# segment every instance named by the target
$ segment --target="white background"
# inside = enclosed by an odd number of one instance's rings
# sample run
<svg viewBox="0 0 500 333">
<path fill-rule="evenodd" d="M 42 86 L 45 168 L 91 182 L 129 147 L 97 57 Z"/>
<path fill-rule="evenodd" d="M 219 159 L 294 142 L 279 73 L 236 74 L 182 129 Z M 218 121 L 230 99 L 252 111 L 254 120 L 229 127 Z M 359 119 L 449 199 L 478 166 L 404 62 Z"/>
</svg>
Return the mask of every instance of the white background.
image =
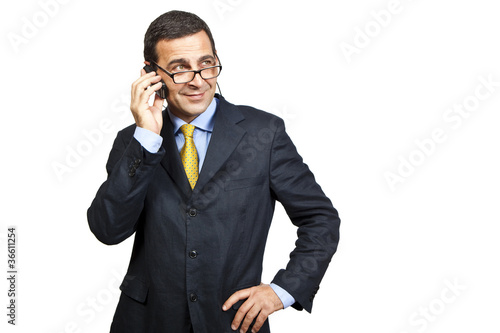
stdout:
<svg viewBox="0 0 500 333">
<path fill-rule="evenodd" d="M 132 238 L 117 246 L 99 244 L 87 226 L 86 211 L 105 176 L 105 165 L 116 131 L 134 122 L 128 108 L 130 87 L 142 67 L 143 36 L 150 22 L 169 9 L 193 11 L 210 25 L 224 69 L 219 80 L 225 98 L 234 103 L 251 105 L 283 116 L 288 132 L 342 217 L 341 243 L 316 297 L 312 315 L 290 309 L 271 315 L 272 332 L 412 333 L 417 332 L 498 332 L 500 303 L 499 238 L 499 144 L 500 58 L 498 9 L 492 0 L 417 0 L 339 1 L 242 0 L 140 1 L 3 1 L 0 9 L 1 35 L 1 178 L 0 259 L 6 277 L 7 250 L 6 241 L 7 226 L 16 226 L 18 234 L 18 273 L 17 326 L 7 325 L 7 280 L 0 282 L 1 331 L 13 332 L 107 332 L 118 300 L 118 286 L 128 264 Z M 276 214 L 266 252 L 263 281 L 268 283 L 279 268 L 283 268 L 294 245 L 295 229 L 280 208 Z M 471 112 L 460 118 L 448 111 L 468 101 Z M 358 52 L 347 56 L 341 49 L 348 44 Z M 435 130 L 441 133 L 440 142 L 429 143 Z M 387 173 L 398 177 L 392 188 L 386 178 Z M 495 82 L 489 90 L 481 83 L 481 78 Z M 69 152 L 79 150 L 85 154 L 78 159 Z M 90 143 L 85 133 L 94 133 L 94 143 Z M 390 17 L 382 15 L 389 6 L 393 12 Z M 481 91 L 481 101 L 474 95 Z"/>
</svg>

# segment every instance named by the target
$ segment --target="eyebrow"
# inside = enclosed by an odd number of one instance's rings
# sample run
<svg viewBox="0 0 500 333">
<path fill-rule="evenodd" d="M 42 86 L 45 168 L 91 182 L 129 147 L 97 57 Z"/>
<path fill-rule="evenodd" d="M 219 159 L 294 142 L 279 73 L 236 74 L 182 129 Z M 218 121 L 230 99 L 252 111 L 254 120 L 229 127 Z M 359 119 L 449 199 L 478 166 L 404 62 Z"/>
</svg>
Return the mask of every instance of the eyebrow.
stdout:
<svg viewBox="0 0 500 333">
<path fill-rule="evenodd" d="M 179 59 L 174 59 L 170 61 L 167 65 L 168 68 L 174 64 L 185 64 L 189 63 L 189 60 L 185 58 L 177 58 Z M 198 59 L 198 62 L 201 62 L 208 59 L 213 60 L 215 60 L 214 56 L 210 55 L 204 55 Z"/>
</svg>

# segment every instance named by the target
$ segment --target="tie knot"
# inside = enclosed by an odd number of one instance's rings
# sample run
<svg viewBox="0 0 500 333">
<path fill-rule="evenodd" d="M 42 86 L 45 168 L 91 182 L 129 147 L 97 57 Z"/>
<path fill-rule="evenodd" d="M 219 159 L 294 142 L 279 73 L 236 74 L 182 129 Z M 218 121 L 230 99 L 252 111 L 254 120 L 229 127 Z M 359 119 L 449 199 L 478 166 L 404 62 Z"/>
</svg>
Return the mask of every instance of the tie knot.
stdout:
<svg viewBox="0 0 500 333">
<path fill-rule="evenodd" d="M 195 128 L 195 126 L 190 124 L 185 124 L 180 127 L 180 129 L 181 131 L 185 137 L 193 137 L 193 133 Z"/>
</svg>

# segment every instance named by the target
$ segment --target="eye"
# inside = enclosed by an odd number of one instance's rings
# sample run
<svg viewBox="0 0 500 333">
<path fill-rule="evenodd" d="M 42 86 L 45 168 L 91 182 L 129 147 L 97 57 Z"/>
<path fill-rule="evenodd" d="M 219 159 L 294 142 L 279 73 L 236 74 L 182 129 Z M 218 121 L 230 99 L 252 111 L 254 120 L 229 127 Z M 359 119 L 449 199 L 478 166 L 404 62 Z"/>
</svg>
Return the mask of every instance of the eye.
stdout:
<svg viewBox="0 0 500 333">
<path fill-rule="evenodd" d="M 213 61 L 211 60 L 207 60 L 203 61 L 201 65 L 204 67 L 209 67 L 214 65 Z"/>
</svg>

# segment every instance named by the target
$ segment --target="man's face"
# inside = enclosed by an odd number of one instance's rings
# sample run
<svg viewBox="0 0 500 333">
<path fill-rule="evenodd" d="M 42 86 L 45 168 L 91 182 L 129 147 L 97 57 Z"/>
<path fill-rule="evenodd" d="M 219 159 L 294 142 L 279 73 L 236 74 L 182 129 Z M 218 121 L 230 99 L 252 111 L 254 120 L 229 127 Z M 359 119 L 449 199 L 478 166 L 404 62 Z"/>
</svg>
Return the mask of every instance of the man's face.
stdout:
<svg viewBox="0 0 500 333">
<path fill-rule="evenodd" d="M 162 40 L 157 43 L 156 48 L 158 56 L 157 64 L 171 73 L 189 70 L 197 70 L 207 67 L 218 65 L 213 53 L 210 41 L 206 32 L 202 31 L 195 34 L 172 40 Z M 158 73 L 166 84 L 168 88 L 168 94 L 167 99 L 169 108 L 174 115 L 189 123 L 206 110 L 212 101 L 215 93 L 217 78 L 205 80 L 201 78 L 200 74 L 196 74 L 195 78 L 191 82 L 180 84 L 175 84 L 172 79 L 160 69 Z"/>
</svg>

